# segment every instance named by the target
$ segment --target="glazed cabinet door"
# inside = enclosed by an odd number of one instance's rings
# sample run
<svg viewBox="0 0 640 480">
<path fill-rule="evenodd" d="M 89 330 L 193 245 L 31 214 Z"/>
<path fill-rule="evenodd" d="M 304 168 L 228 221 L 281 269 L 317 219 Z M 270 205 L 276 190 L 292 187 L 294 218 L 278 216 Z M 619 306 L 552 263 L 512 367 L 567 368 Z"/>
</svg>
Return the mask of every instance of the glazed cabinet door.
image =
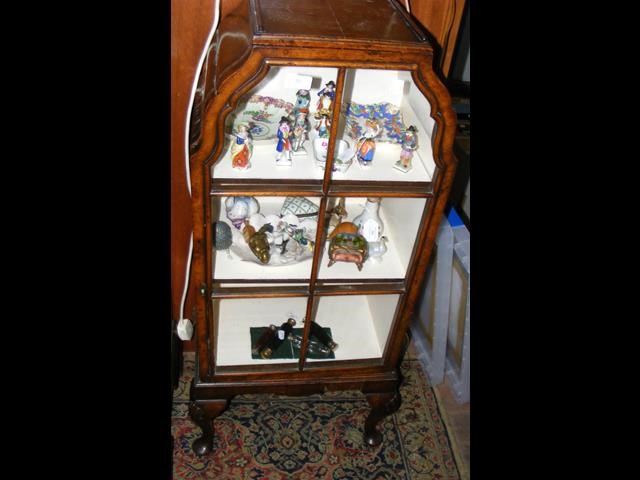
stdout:
<svg viewBox="0 0 640 480">
<path fill-rule="evenodd" d="M 208 235 L 211 302 L 212 361 L 216 373 L 243 371 L 300 371 L 348 365 L 381 365 L 390 361 L 389 345 L 397 345 L 401 313 L 425 239 L 424 229 L 429 213 L 433 182 L 437 172 L 433 146 L 437 122 L 431 115 L 431 105 L 415 81 L 415 72 L 407 70 L 357 69 L 340 66 L 315 67 L 271 66 L 263 77 L 238 98 L 235 108 L 225 116 L 222 148 L 209 170 Z"/>
<path fill-rule="evenodd" d="M 436 168 L 432 148 L 435 121 L 431 116 L 431 106 L 414 81 L 411 70 L 346 69 L 345 79 L 337 131 L 336 157 L 334 161 L 332 176 L 332 189 L 337 190 L 341 188 L 378 188 L 385 191 L 409 189 L 417 193 L 429 192 Z"/>
<path fill-rule="evenodd" d="M 338 68 L 272 66 L 265 77 L 248 92 L 241 96 L 235 109 L 227 118 L 225 124 L 225 147 L 223 156 L 213 167 L 214 185 L 223 185 L 228 183 L 250 185 L 266 188 L 272 180 L 281 185 L 302 183 L 319 187 L 323 178 L 323 169 L 314 167 L 318 164 L 314 155 L 313 147 L 315 138 L 328 135 L 330 123 L 326 122 L 326 116 L 331 114 L 331 98 L 336 94 L 334 89 Z"/>
</svg>

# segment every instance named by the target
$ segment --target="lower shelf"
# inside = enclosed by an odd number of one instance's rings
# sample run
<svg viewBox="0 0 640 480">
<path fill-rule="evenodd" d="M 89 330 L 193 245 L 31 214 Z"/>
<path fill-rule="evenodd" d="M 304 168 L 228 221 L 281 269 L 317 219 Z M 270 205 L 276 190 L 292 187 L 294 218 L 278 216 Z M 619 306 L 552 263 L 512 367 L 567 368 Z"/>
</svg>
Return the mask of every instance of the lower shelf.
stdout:
<svg viewBox="0 0 640 480">
<path fill-rule="evenodd" d="M 386 294 L 384 295 L 357 295 L 323 296 L 315 298 L 314 315 L 316 323 L 322 327 L 330 329 L 333 340 L 338 344 L 334 359 L 322 358 L 307 358 L 307 363 L 318 362 L 369 359 L 381 358 L 391 328 L 400 294 Z M 250 332 L 251 327 L 274 325 L 279 326 L 290 317 L 303 319 L 306 309 L 307 297 L 294 297 L 292 298 L 262 298 L 214 300 L 214 312 L 218 321 L 216 351 L 216 366 L 262 365 L 269 364 L 289 364 L 298 362 L 298 358 L 273 358 L 269 359 L 253 358 L 251 353 L 252 343 Z M 297 328 L 304 325 L 299 321 Z"/>
</svg>

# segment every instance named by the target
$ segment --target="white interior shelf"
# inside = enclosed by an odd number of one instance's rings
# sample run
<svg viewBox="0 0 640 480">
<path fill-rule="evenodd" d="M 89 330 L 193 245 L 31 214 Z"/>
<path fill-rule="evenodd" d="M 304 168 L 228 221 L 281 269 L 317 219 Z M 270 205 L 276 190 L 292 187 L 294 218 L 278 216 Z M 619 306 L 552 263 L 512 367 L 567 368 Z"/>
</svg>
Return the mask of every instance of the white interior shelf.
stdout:
<svg viewBox="0 0 640 480">
<path fill-rule="evenodd" d="M 288 319 L 291 313 L 296 318 L 304 318 L 307 302 L 307 297 L 292 297 L 286 298 L 223 299 L 225 300 L 214 301 L 214 312 L 217 304 L 219 310 L 215 315 L 218 319 L 218 326 L 216 364 L 220 366 L 279 363 L 297 363 L 299 359 L 252 359 L 250 331 L 250 327 L 266 327 L 273 323 L 277 328 Z M 300 326 L 298 321 L 296 328 Z"/>
<path fill-rule="evenodd" d="M 336 359 L 308 359 L 307 362 L 367 359 L 378 358 L 382 356 L 393 318 L 399 295 L 350 295 L 318 297 L 316 321 L 321 327 L 329 327 L 335 342 L 339 345 L 334 354 Z M 270 323 L 279 326 L 287 320 L 291 313 L 301 319 L 304 315 L 307 300 L 304 296 L 296 298 L 262 298 L 235 300 L 228 299 L 217 301 L 218 307 L 218 325 L 216 366 L 258 365 L 280 363 L 296 363 L 299 359 L 252 359 L 250 331 L 250 327 L 267 327 Z M 302 322 L 298 322 L 294 328 L 305 326 Z"/>
<path fill-rule="evenodd" d="M 389 295 L 351 295 L 319 297 L 315 322 L 322 327 L 329 327 L 334 341 L 339 344 L 334 353 L 336 359 L 316 359 L 308 358 L 307 362 L 350 360 L 378 358 L 382 357 L 399 297 L 398 293 Z"/>
</svg>

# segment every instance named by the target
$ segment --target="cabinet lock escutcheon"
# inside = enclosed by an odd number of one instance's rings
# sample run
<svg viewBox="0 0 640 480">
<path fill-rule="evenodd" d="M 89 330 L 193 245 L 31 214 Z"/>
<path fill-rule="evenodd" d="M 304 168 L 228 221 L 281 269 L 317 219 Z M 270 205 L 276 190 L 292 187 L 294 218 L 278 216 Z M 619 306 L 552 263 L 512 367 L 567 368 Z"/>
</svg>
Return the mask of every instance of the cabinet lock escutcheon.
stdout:
<svg viewBox="0 0 640 480">
<path fill-rule="evenodd" d="M 207 289 L 207 285 L 204 283 L 203 282 L 200 286 L 199 290 L 200 294 L 202 297 L 206 297 Z"/>
</svg>

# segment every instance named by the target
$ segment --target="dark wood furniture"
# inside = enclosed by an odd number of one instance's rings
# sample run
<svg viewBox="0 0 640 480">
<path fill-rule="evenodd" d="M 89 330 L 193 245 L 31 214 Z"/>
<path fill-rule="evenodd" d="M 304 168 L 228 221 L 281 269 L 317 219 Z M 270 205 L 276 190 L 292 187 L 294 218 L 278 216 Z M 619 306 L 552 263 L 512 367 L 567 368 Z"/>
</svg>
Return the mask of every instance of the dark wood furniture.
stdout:
<svg viewBox="0 0 640 480">
<path fill-rule="evenodd" d="M 201 79 L 203 94 L 193 110 L 191 177 L 194 236 L 193 277 L 199 292 L 196 303 L 196 370 L 191 389 L 191 416 L 204 433 L 193 445 L 199 455 L 213 449 L 213 420 L 227 408 L 233 396 L 244 393 L 309 394 L 339 389 L 361 389 L 372 408 L 364 426 L 364 441 L 370 445 L 380 444 L 382 437 L 376 425 L 400 406 L 398 389 L 401 379 L 398 367 L 403 355 L 409 325 L 456 168 L 452 149 L 455 131 L 455 117 L 448 92 L 432 69 L 433 49 L 421 28 L 395 0 L 317 0 L 313 2 L 292 2 L 284 0 L 237 0 L 226 3 Z M 267 266 L 214 250 L 212 223 L 225 219 L 225 200 L 235 196 L 254 196 L 265 214 L 276 213 L 286 197 L 305 197 L 320 206 L 313 257 L 287 266 Z M 310 79 L 313 114 L 318 91 L 330 80 L 336 82 L 326 168 L 318 167 L 310 139 L 304 143 L 308 154 L 293 157 L 293 167 L 276 167 L 272 117 L 287 102 L 295 102 L 296 84 Z M 345 172 L 333 171 L 337 139 L 355 143 L 349 132 L 357 121 L 356 106 L 381 104 L 398 106 L 405 126 L 417 125 L 419 147 L 413 158 L 413 169 L 406 174 L 392 168 L 400 153 L 399 143 L 378 141 L 372 166 L 362 167 L 356 162 Z M 339 262 L 328 268 L 329 211 L 344 197 L 349 222 L 360 213 L 367 197 L 378 198 L 388 250 L 380 260 L 367 259 L 361 271 L 353 263 Z M 282 324 L 292 314 L 330 328 L 338 347 L 332 359 L 318 359 L 307 353 L 312 322 L 297 322 L 304 338 L 297 357 L 285 359 L 252 358 L 249 328 Z M 240 172 L 231 168 L 229 134 L 235 120 L 252 117 L 256 126 L 251 170 Z M 395 119 L 379 120 L 390 139 L 394 134 Z M 248 107 L 262 101 L 262 114 Z M 399 112 L 388 106 L 387 117 Z M 346 115 L 346 106 L 351 105 L 351 116 Z"/>
<path fill-rule="evenodd" d="M 171 279 L 172 327 L 175 333 L 175 324 L 180 318 L 183 305 L 183 296 L 188 269 L 190 243 L 192 230 L 191 198 L 188 189 L 187 167 L 188 145 L 186 139 L 189 122 L 188 114 L 192 87 L 197 80 L 199 60 L 206 47 L 207 39 L 213 25 L 216 0 L 171 0 L 171 7 L 171 239 Z M 191 318 L 195 297 L 191 288 L 185 303 L 183 317 Z M 176 356 L 173 362 L 180 363 L 183 342 L 176 342 L 174 349 Z M 186 342 L 185 350 L 193 350 L 192 342 Z"/>
<path fill-rule="evenodd" d="M 449 78 L 451 71 L 461 26 L 466 5 L 466 0 L 409 0 L 409 6 L 411 14 L 423 25 L 432 36 L 432 38 L 437 44 L 440 50 L 439 55 L 433 60 L 437 62 L 443 76 Z"/>
</svg>

